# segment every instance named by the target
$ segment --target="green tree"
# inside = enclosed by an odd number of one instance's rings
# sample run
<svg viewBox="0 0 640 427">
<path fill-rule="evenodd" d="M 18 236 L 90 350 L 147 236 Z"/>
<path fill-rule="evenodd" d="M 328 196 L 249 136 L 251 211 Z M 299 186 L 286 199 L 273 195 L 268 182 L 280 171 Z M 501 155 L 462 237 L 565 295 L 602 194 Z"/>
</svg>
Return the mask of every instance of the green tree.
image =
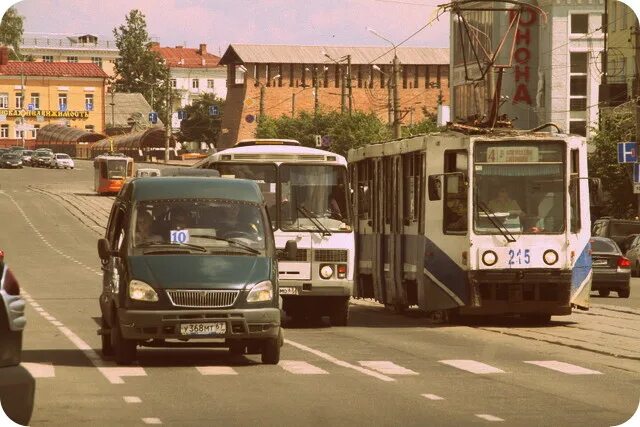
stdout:
<svg viewBox="0 0 640 427">
<path fill-rule="evenodd" d="M 151 41 L 148 34 L 145 16 L 141 11 L 133 8 L 125 18 L 126 22 L 113 30 L 115 41 L 121 57 L 115 63 L 115 72 L 116 76 L 115 87 L 117 92 L 142 93 L 154 110 L 158 112 L 161 119 L 167 122 L 169 109 L 167 100 L 169 88 L 169 70 L 158 53 L 151 50 Z"/>
<path fill-rule="evenodd" d="M 391 135 L 389 128 L 374 113 L 354 112 L 351 116 L 337 112 L 319 112 L 317 115 L 304 111 L 294 118 L 284 115 L 278 118 L 264 117 L 259 120 L 256 134 L 257 138 L 286 138 L 299 140 L 303 146 L 315 147 L 314 135 L 328 136 L 331 141 L 329 150 L 341 155 L 345 155 L 349 149 L 389 139 Z"/>
<path fill-rule="evenodd" d="M 617 163 L 617 142 L 635 141 L 635 120 L 633 108 L 621 106 L 607 112 L 602 112 L 600 126 L 591 142 L 594 150 L 589 156 L 589 176 L 602 179 L 603 188 L 608 196 L 608 202 L 597 215 L 609 215 L 620 218 L 627 218 L 635 216 L 636 208 L 636 196 L 633 192 L 632 183 L 632 170 L 630 165 Z"/>
<path fill-rule="evenodd" d="M 221 122 L 224 106 L 224 100 L 218 98 L 213 94 L 204 94 L 191 104 L 185 107 L 186 119 L 182 120 L 180 128 L 180 139 L 183 141 L 194 141 L 211 143 L 216 141 L 221 131 Z M 219 111 L 218 116 L 213 116 L 209 114 L 209 106 L 217 106 Z"/>
<path fill-rule="evenodd" d="M 10 54 L 10 59 L 15 60 L 22 60 L 19 50 L 19 45 L 23 35 L 23 31 L 24 17 L 18 14 L 17 10 L 12 5 L 4 14 L 0 23 L 0 45 L 10 46 L 14 49 Z"/>
</svg>

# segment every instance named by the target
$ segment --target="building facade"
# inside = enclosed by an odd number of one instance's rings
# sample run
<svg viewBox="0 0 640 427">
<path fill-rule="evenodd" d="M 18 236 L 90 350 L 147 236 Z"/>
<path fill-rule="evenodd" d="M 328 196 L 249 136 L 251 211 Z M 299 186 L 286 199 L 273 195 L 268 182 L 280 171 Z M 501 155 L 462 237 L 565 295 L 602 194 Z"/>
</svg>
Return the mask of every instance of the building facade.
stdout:
<svg viewBox="0 0 640 427">
<path fill-rule="evenodd" d="M 204 94 L 213 94 L 219 98 L 225 99 L 227 90 L 226 85 L 226 68 L 219 65 L 220 57 L 207 52 L 207 44 L 200 44 L 198 48 L 187 48 L 182 46 L 170 47 L 162 47 L 157 43 L 152 43 L 151 49 L 156 52 L 165 60 L 170 72 L 171 84 L 174 90 L 179 94 L 179 98 L 174 101 L 173 105 L 174 109 L 181 108 L 191 104 L 195 99 Z"/>
<path fill-rule="evenodd" d="M 19 47 L 24 60 L 29 57 L 38 62 L 95 63 L 110 77 L 115 76 L 114 65 L 119 55 L 119 51 L 114 40 L 105 38 L 90 34 L 75 35 L 71 34 L 67 35 L 46 33 L 24 33 Z"/>
<path fill-rule="evenodd" d="M 463 16 L 477 28 L 490 36 L 474 46 L 459 32 L 462 21 L 453 13 L 451 18 L 452 74 L 451 93 L 453 118 L 462 119 L 475 115 L 486 117 L 489 113 L 489 105 L 495 94 L 498 73 L 491 69 L 482 79 L 479 67 L 473 67 L 473 50 L 479 51 L 483 48 L 492 51 L 506 33 L 505 47 L 497 58 L 496 65 L 505 65 L 511 62 L 511 66 L 504 69 L 499 111 L 513 120 L 514 128 L 529 129 L 551 121 L 557 124 L 564 130 L 588 138 L 598 120 L 599 88 L 602 70 L 604 0 L 541 0 L 528 2 L 540 10 L 527 9 L 519 17 L 518 32 L 508 31 L 509 21 L 516 14 L 508 12 L 467 12 Z M 506 6 L 501 2 L 483 2 L 485 6 Z M 475 7 L 483 6 L 481 1 Z"/>
<path fill-rule="evenodd" d="M 21 145 L 24 140 L 27 145 L 36 138 L 38 129 L 48 124 L 61 124 L 92 132 L 105 133 L 105 87 L 107 75 L 98 65 L 91 63 L 54 63 L 8 61 L 8 48 L 0 46 L 0 146 Z"/>
<path fill-rule="evenodd" d="M 349 105 L 353 111 L 375 112 L 381 119 L 392 121 L 390 77 L 392 73 L 393 48 L 381 47 L 254 45 L 231 44 L 219 62 L 227 67 L 227 95 L 222 123 L 222 132 L 218 148 L 231 147 L 238 139 L 249 138 L 255 135 L 257 117 L 261 114 L 273 117 L 284 115 L 294 116 L 302 111 L 312 112 L 317 110 L 330 111 L 347 110 Z M 424 117 L 423 108 L 429 113 L 436 113 L 438 104 L 448 104 L 449 60 L 449 49 L 417 47 L 399 47 L 397 53 L 401 66 L 398 87 L 403 123 L 418 122 Z"/>
</svg>

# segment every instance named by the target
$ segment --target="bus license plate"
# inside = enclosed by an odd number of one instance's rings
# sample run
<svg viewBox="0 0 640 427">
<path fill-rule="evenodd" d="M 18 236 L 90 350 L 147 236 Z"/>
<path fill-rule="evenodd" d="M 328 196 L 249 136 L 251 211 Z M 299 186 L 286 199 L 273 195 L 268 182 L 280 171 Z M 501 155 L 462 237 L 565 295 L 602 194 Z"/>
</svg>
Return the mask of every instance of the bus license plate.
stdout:
<svg viewBox="0 0 640 427">
<path fill-rule="evenodd" d="M 298 288 L 294 287 L 280 287 L 279 290 L 280 295 L 298 295 L 299 293 Z"/>
<path fill-rule="evenodd" d="M 180 329 L 181 335 L 218 335 L 226 333 L 226 322 L 216 322 L 214 323 L 195 323 L 181 324 Z"/>
</svg>

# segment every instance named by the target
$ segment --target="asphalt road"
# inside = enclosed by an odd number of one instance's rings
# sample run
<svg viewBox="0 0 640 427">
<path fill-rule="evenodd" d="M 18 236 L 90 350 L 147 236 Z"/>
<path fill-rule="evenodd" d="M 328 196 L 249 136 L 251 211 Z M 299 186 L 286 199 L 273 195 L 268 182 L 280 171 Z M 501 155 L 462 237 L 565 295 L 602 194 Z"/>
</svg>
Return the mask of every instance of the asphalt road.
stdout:
<svg viewBox="0 0 640 427">
<path fill-rule="evenodd" d="M 609 426 L 622 424 L 637 410 L 640 394 L 640 308 L 634 296 L 640 294 L 635 278 L 629 300 L 594 298 L 592 311 L 554 319 L 550 326 L 538 328 L 504 322 L 467 326 L 444 325 L 413 310 L 404 316 L 392 314 L 373 302 L 353 301 L 351 326 L 335 329 L 322 324 L 286 329 L 281 363 L 277 366 L 262 366 L 257 355 L 231 361 L 222 349 L 141 349 L 139 364 L 123 368 L 99 357 L 100 340 L 96 334 L 101 273 L 95 245 L 110 199 L 91 196 L 92 171 L 89 162 L 79 162 L 76 170 L 0 170 L 0 244 L 28 299 L 28 324 L 24 338 L 23 364 L 37 376 L 36 405 L 31 425 L 138 425 L 162 423 L 168 425 L 435 425 L 483 425 L 499 422 L 511 425 Z"/>
</svg>

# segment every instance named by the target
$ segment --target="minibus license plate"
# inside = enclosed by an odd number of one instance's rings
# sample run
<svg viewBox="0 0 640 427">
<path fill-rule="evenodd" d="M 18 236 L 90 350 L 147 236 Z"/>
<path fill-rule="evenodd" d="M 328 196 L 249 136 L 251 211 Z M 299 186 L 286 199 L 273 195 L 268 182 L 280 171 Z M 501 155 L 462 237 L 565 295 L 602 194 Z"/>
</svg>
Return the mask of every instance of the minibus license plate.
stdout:
<svg viewBox="0 0 640 427">
<path fill-rule="evenodd" d="M 226 333 L 226 322 L 216 322 L 214 323 L 195 323 L 181 324 L 180 329 L 181 335 L 218 335 Z"/>
<path fill-rule="evenodd" d="M 280 287 L 279 289 L 279 293 L 282 295 L 298 295 L 299 293 L 298 288 L 294 287 Z"/>
</svg>

